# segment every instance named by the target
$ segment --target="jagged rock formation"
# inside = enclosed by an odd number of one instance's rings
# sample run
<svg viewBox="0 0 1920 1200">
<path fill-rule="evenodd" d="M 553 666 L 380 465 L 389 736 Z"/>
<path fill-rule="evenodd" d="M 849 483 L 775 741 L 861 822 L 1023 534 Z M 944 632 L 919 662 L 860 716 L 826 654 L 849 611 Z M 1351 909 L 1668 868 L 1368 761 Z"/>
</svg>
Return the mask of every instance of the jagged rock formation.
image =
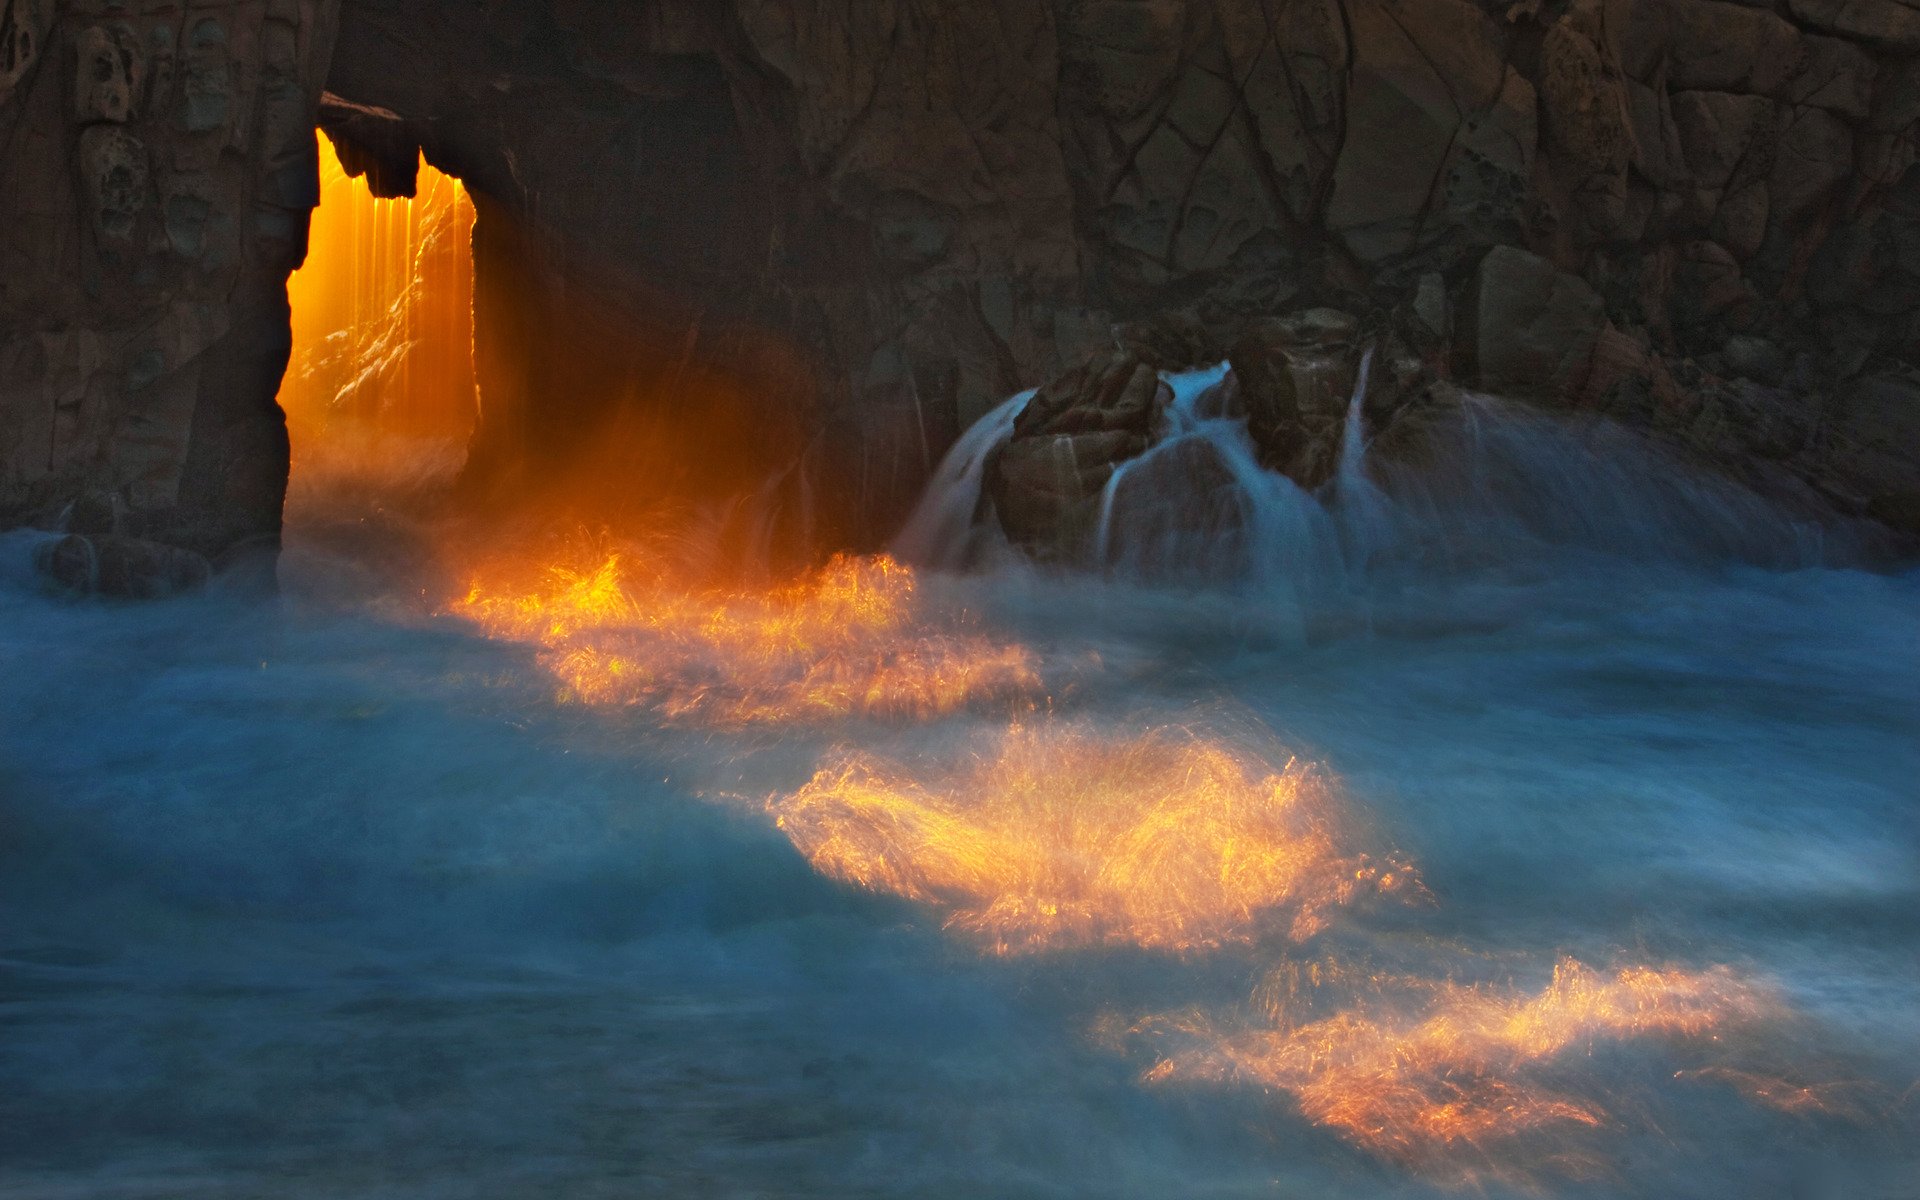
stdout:
<svg viewBox="0 0 1920 1200">
<path fill-rule="evenodd" d="M 1149 445 L 1156 413 L 1165 407 L 1168 396 L 1155 365 L 1129 349 L 1096 356 L 1038 390 L 1016 420 L 1012 439 L 995 458 L 986 475 L 988 495 L 995 501 L 1003 525 L 1015 543 L 1038 548 L 1091 531 L 1099 495 L 1119 465 L 1141 454 Z"/>
<path fill-rule="evenodd" d="M 1263 466 L 1282 473 L 1309 490 L 1322 486 L 1333 474 L 1339 457 L 1342 427 L 1358 368 L 1358 322 L 1351 315 L 1330 309 L 1313 309 L 1288 317 L 1258 321 L 1235 346 L 1230 356 L 1232 381 Z"/>
<path fill-rule="evenodd" d="M 947 444 L 1001 396 L 1111 350 L 1114 325 L 1177 312 L 1225 351 L 1263 321 L 1325 305 L 1398 332 L 1436 372 L 1548 403 L 1597 407 L 1742 469 L 1755 462 L 1909 529 L 1920 528 L 1920 168 L 1920 9 L 1905 0 L 877 0 L 505 0 L 479 8 L 425 0 L 245 0 L 147 5 L 9 0 L 0 15 L 0 519 L 52 523 L 82 494 L 113 497 L 119 530 L 217 554 L 274 530 L 284 459 L 269 400 L 286 345 L 276 280 L 297 260 L 312 174 L 305 133 L 318 117 L 380 188 L 405 190 L 416 146 L 474 193 L 482 425 L 474 471 L 512 480 L 578 455 L 612 405 L 736 405 L 746 449 L 695 422 L 678 430 L 749 473 L 799 453 L 819 492 L 847 499 L 844 539 L 882 537 Z"/>
<path fill-rule="evenodd" d="M 316 199 L 314 104 L 332 52 L 333 6 L 320 0 L 241 0 L 219 3 L 12 0 L 0 6 L 0 524 L 25 522 L 150 538 L 229 561 L 277 547 L 288 457 L 285 433 L 272 399 L 289 352 L 285 277 L 304 257 L 307 216 Z"/>
</svg>

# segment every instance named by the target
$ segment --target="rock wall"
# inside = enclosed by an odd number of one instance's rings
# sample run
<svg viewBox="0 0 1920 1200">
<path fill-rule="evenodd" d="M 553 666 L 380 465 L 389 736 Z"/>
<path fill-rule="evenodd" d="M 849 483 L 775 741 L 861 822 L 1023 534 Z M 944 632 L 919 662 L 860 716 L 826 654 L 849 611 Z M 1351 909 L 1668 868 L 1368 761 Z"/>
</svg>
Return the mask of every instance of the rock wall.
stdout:
<svg viewBox="0 0 1920 1200">
<path fill-rule="evenodd" d="M 1903 0 L 1732 2 L 1725 0 L 918 0 L 626 4 L 595 0 L 494 5 L 489 22 L 431 21 L 443 5 L 347 0 L 333 91 L 407 116 L 427 154 L 491 197 L 524 246 L 515 287 L 623 297 L 654 344 L 725 365 L 744 329 L 786 344 L 783 371 L 754 371 L 754 391 L 822 437 L 814 468 L 860 515 L 852 540 L 883 536 L 946 446 L 1000 397 L 1112 352 L 1114 325 L 1173 314 L 1206 331 L 1216 359 L 1259 322 L 1329 304 L 1369 320 L 1417 311 L 1438 374 L 1545 403 L 1590 405 L 1671 436 L 1732 467 L 1763 459 L 1847 506 L 1920 528 L 1920 397 L 1913 370 L 1920 339 L 1920 8 Z M 604 396 L 610 383 L 569 378 L 567 387 L 490 387 L 490 404 L 540 427 L 554 391 Z M 582 347 L 571 318 L 532 338 L 534 360 L 604 361 L 606 324 Z M 456 46 L 437 75 L 407 65 L 419 45 Z"/>
<path fill-rule="evenodd" d="M 88 534 L 152 539 L 230 563 L 277 547 L 288 452 L 283 422 L 273 398 L 288 355 L 287 274 L 304 256 L 308 215 L 317 198 L 314 105 L 332 52 L 335 13 L 323 0 L 143 0 L 8 0 L 0 5 L 0 525 L 32 523 Z"/>
<path fill-rule="evenodd" d="M 474 473 L 512 482 L 582 454 L 618 407 L 680 412 L 720 395 L 758 419 L 682 424 L 694 455 L 741 462 L 743 475 L 796 455 L 819 493 L 846 500 L 836 537 L 857 542 L 884 537 L 948 443 L 1003 395 L 1115 354 L 1115 324 L 1176 317 L 1195 354 L 1218 357 L 1274 320 L 1321 307 L 1396 330 L 1433 373 L 1551 404 L 1594 406 L 1735 466 L 1762 461 L 1844 505 L 1920 529 L 1920 169 L 1920 6 L 1904 0 L 857 0 L 343 0 L 320 119 L 380 188 L 405 191 L 416 146 L 474 193 L 482 417 Z M 108 490 L 161 537 L 196 545 L 255 501 L 211 495 L 214 482 L 277 471 L 282 451 L 215 433 L 268 395 L 269 279 L 297 255 L 300 195 L 275 189 L 315 98 L 331 25 L 320 4 L 199 4 L 172 24 L 176 63 L 230 63 L 227 90 L 196 83 L 186 66 L 146 69 L 141 109 L 119 118 L 80 115 L 75 70 L 84 45 L 121 45 L 86 5 L 10 0 L 3 47 L 43 25 L 43 49 L 0 69 L 1 209 L 17 268 L 4 274 L 0 506 L 40 515 L 84 489 Z M 179 192 L 179 146 L 200 145 L 214 95 L 226 96 L 215 187 Z M 138 330 L 178 330 L 159 358 L 128 349 Z M 145 146 L 147 176 L 113 170 L 131 138 Z M 204 12 L 226 21 L 225 42 L 193 43 Z M 268 37 L 242 30 L 292 30 L 292 53 Z"/>
</svg>

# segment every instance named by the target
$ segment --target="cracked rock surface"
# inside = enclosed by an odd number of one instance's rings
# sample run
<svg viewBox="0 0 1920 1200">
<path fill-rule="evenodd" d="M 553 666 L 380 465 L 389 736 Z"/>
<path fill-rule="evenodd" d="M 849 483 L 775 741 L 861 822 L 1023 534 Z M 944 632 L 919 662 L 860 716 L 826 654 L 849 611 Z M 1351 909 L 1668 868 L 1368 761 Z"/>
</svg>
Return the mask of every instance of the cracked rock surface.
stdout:
<svg viewBox="0 0 1920 1200">
<path fill-rule="evenodd" d="M 502 0 L 479 9 L 445 0 L 234 0 L 197 3 L 9 0 L 0 24 L 0 521 L 50 523 L 84 494 L 116 495 L 124 533 L 220 556 L 274 539 L 287 448 L 271 401 L 287 336 L 280 282 L 302 254 L 316 120 L 379 188 L 406 190 L 416 152 L 464 179 L 475 198 L 478 366 L 486 411 L 472 470 L 573 457 L 603 406 L 655 392 L 662 369 L 725 374 L 797 434 L 818 492 L 845 500 L 835 537 L 860 544 L 883 538 L 957 434 L 1002 397 L 1116 352 L 1115 327 L 1171 316 L 1209 330 L 1219 349 L 1318 308 L 1422 343 L 1423 370 L 1546 404 L 1588 408 L 1658 431 L 1740 471 L 1759 463 L 1850 509 L 1920 532 L 1920 232 L 1920 8 L 1903 0 L 665 0 Z M 1316 434 L 1276 455 L 1310 478 L 1325 470 Z M 1114 460 L 1106 449 L 1073 458 L 1076 489 Z"/>
</svg>

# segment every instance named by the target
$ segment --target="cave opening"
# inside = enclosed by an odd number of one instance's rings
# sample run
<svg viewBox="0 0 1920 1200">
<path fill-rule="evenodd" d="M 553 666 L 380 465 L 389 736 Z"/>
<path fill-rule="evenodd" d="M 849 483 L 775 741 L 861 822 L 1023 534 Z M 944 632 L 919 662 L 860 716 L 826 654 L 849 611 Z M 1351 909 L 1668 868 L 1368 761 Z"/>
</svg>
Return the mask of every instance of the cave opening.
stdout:
<svg viewBox="0 0 1920 1200">
<path fill-rule="evenodd" d="M 807 439 L 805 421 L 815 370 L 787 339 L 752 325 L 713 318 L 708 308 L 661 284 L 637 301 L 561 245 L 519 199 L 499 195 L 483 168 L 471 184 L 462 166 L 410 142 L 402 155 L 383 143 L 384 119 L 373 134 L 319 130 L 320 201 L 313 213 L 306 261 L 288 280 L 293 348 L 277 399 L 285 414 L 291 450 L 290 516 L 340 492 L 415 497 L 479 536 L 666 537 L 699 562 L 701 573 L 732 577 L 805 567 L 822 555 L 815 487 L 821 447 Z"/>
<path fill-rule="evenodd" d="M 462 464 L 479 415 L 474 361 L 474 205 L 462 182 L 422 161 L 414 196 L 378 197 L 364 175 L 349 172 L 328 136 L 319 136 L 320 202 L 313 214 L 306 260 L 288 281 L 294 347 L 277 399 L 287 418 L 295 480 L 309 473 L 383 473 L 425 467 L 448 476 Z"/>
</svg>

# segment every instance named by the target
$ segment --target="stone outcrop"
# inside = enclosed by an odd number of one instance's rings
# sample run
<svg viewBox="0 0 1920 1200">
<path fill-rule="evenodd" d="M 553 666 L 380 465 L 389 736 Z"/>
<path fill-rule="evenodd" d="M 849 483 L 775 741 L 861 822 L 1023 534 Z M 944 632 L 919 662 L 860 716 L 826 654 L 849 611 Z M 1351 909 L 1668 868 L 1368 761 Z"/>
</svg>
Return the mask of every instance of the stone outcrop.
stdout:
<svg viewBox="0 0 1920 1200">
<path fill-rule="evenodd" d="M 1901 529 L 1920 529 L 1920 468 L 1915 461 L 1915 447 L 1920 444 L 1920 373 L 1906 372 L 1862 376 L 1833 400 L 1833 412 L 1821 423 L 1818 453 L 1823 460 L 1822 478 L 1860 509 Z"/>
<path fill-rule="evenodd" d="M 1015 422 L 1012 438 L 988 464 L 985 485 L 1003 527 L 1014 544 L 1044 556 L 1073 545 L 1092 530 L 1101 493 L 1118 466 L 1144 452 L 1151 440 L 1155 417 L 1170 397 L 1154 365 L 1128 348 L 1095 355 L 1037 391 Z"/>
<path fill-rule="evenodd" d="M 36 566 L 42 576 L 56 586 L 75 595 L 144 600 L 157 599 L 199 589 L 209 581 L 212 568 L 206 558 L 192 552 L 156 542 L 110 535 L 90 536 L 71 534 L 42 548 L 36 553 Z"/>
<path fill-rule="evenodd" d="M 0 522 L 62 526 L 88 505 L 112 513 L 113 534 L 154 540 L 230 561 L 277 547 L 287 466 L 287 438 L 273 396 L 289 350 L 284 278 L 304 255 L 308 214 L 317 196 L 314 107 L 332 53 L 334 10 L 321 0 L 116 3 L 18 0 L 0 7 Z"/>
<path fill-rule="evenodd" d="M 1459 310 L 1457 330 L 1462 374 L 1490 393 L 1563 404 L 1579 396 L 1590 375 L 1596 343 L 1608 321 L 1601 296 L 1581 278 L 1558 270 L 1544 259 L 1515 247 L 1501 246 L 1488 251 L 1470 277 Z"/>
<path fill-rule="evenodd" d="M 1263 466 L 1286 475 L 1305 489 L 1319 488 L 1332 476 L 1340 458 L 1343 426 L 1360 365 L 1359 322 L 1351 315 L 1331 309 L 1321 308 L 1256 322 L 1232 349 L 1229 359 L 1238 403 L 1247 415 L 1248 427 Z"/>
<path fill-rule="evenodd" d="M 301 254 L 316 119 L 380 190 L 405 192 L 417 152 L 464 179 L 476 201 L 477 364 L 485 411 L 471 470 L 512 490 L 593 450 L 622 406 L 658 415 L 740 478 L 798 461 L 817 495 L 843 500 L 834 539 L 870 543 L 887 534 L 946 446 L 1003 395 L 1111 351 L 1113 327 L 1177 311 L 1227 349 L 1273 318 L 1325 306 L 1401 331 L 1405 359 L 1474 386 L 1608 412 L 1733 460 L 1755 455 L 1841 504 L 1916 529 L 1905 499 L 1911 374 L 1920 355 L 1920 9 L 1907 0 L 698 0 L 198 0 L 194 3 L 11 0 L 0 24 L 0 519 L 54 524 L 85 493 L 116 496 L 122 531 L 218 555 L 273 538 L 286 451 L 270 403 L 286 344 L 278 281 Z M 1318 477 L 1326 439 L 1262 414 L 1274 465 Z M 730 407 L 719 427 L 681 421 L 687 411 Z"/>
</svg>

